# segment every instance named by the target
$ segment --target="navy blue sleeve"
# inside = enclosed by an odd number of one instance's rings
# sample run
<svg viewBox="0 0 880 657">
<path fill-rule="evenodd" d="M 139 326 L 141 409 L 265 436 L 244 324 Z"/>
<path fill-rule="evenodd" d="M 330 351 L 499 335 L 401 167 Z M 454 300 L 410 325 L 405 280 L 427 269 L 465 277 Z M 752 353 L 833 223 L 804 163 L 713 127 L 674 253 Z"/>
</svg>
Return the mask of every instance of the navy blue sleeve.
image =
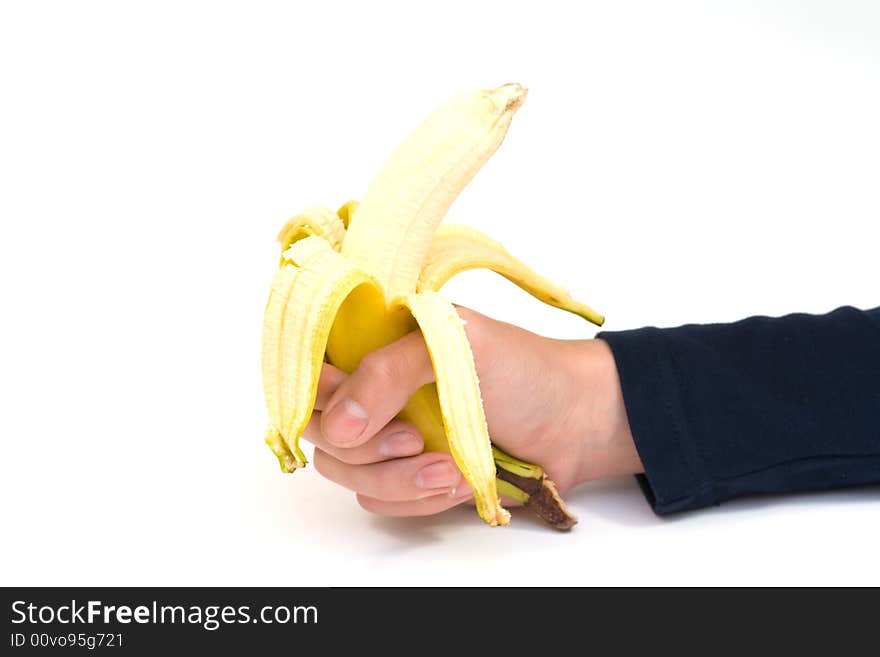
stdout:
<svg viewBox="0 0 880 657">
<path fill-rule="evenodd" d="M 843 307 L 823 316 L 796 314 L 778 318 L 754 317 L 730 324 L 690 325 L 668 329 L 648 328 L 599 334 L 614 352 L 633 438 L 646 471 L 638 480 L 656 513 L 663 514 L 702 507 L 743 495 L 829 489 L 880 483 L 880 308 L 870 311 Z"/>
</svg>

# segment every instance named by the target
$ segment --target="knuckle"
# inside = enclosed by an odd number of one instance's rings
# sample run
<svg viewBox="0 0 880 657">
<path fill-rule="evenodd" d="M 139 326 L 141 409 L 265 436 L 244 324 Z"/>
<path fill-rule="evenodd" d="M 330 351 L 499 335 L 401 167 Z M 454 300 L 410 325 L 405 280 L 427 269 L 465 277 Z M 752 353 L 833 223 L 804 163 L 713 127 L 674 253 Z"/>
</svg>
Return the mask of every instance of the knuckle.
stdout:
<svg viewBox="0 0 880 657">
<path fill-rule="evenodd" d="M 394 382 L 398 377 L 400 370 L 397 360 L 387 348 L 383 348 L 367 354 L 361 361 L 359 368 L 371 381 Z"/>
<path fill-rule="evenodd" d="M 483 340 L 485 331 L 483 329 L 484 322 L 482 321 L 483 316 L 470 309 L 461 307 L 457 307 L 457 311 L 464 324 L 465 331 L 472 348 L 477 349 Z"/>
</svg>

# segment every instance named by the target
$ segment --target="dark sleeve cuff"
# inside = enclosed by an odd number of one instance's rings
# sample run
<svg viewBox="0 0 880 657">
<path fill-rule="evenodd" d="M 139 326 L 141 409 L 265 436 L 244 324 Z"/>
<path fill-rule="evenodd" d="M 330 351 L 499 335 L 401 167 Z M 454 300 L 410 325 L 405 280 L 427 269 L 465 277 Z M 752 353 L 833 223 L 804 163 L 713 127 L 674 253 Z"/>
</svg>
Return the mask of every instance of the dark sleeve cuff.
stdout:
<svg viewBox="0 0 880 657">
<path fill-rule="evenodd" d="M 661 515 L 709 505 L 717 502 L 711 485 L 699 460 L 682 407 L 674 364 L 662 330 L 654 328 L 644 328 L 628 331 L 599 333 L 598 337 L 606 341 L 610 346 L 614 355 L 624 395 L 627 414 L 636 447 L 645 470 L 645 475 L 637 475 L 637 479 L 647 499 L 656 513 Z"/>
<path fill-rule="evenodd" d="M 880 484 L 880 309 L 865 311 L 843 307 L 825 315 L 795 314 L 777 318 L 754 317 L 729 324 L 686 325 L 674 328 L 648 328 L 599 334 L 614 354 L 634 442 L 646 472 L 638 479 L 653 509 L 659 514 L 699 508 L 744 495 L 782 493 Z"/>
</svg>

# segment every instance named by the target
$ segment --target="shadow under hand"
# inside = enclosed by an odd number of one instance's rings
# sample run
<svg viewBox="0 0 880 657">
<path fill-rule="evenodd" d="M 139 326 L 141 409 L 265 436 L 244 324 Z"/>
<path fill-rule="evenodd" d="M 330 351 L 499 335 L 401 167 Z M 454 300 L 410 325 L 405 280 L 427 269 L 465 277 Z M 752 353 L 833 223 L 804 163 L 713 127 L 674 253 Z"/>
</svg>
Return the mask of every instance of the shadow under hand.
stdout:
<svg viewBox="0 0 880 657">
<path fill-rule="evenodd" d="M 585 483 L 566 492 L 563 496 L 569 509 L 581 520 L 571 531 L 576 534 L 589 528 L 592 520 L 597 518 L 609 523 L 638 528 L 647 528 L 699 518 L 712 513 L 738 513 L 782 505 L 797 506 L 839 504 L 877 504 L 880 499 L 880 487 L 874 486 L 833 491 L 811 492 L 789 495 L 756 495 L 726 502 L 721 505 L 693 512 L 684 512 L 661 517 L 654 513 L 633 477 L 626 476 Z M 497 537 L 496 532 L 517 532 L 551 534 L 555 531 L 525 508 L 512 508 L 512 520 L 510 526 L 491 532 L 481 533 L 485 530 L 472 505 L 461 505 L 434 516 L 398 518 L 375 516 L 371 522 L 373 528 L 396 540 L 391 552 L 406 552 L 446 541 L 456 541 L 464 533 L 470 534 L 469 540 L 492 542 Z M 474 528 L 480 530 L 480 534 L 473 534 Z"/>
<path fill-rule="evenodd" d="M 581 524 L 588 522 L 590 517 L 598 516 L 603 520 L 616 524 L 633 527 L 650 527 L 666 523 L 676 518 L 661 518 L 654 513 L 641 491 L 634 477 L 626 476 L 593 481 L 578 486 L 566 492 L 563 496 L 569 509 L 579 517 Z"/>
<path fill-rule="evenodd" d="M 458 531 L 465 529 L 474 522 L 475 511 L 472 505 L 461 505 L 438 514 L 421 517 L 390 517 L 377 515 L 372 517 L 371 524 L 375 529 L 395 539 L 399 542 L 396 550 L 401 551 L 431 545 L 447 540 Z"/>
<path fill-rule="evenodd" d="M 563 496 L 570 511 L 579 517 L 580 522 L 571 531 L 576 533 L 590 524 L 590 518 L 598 516 L 605 520 L 622 525 L 641 527 L 655 526 L 670 521 L 655 515 L 645 500 L 634 478 L 629 476 L 586 483 L 569 491 Z M 471 531 L 474 526 L 483 531 L 482 523 L 476 516 L 473 505 L 462 505 L 433 516 L 399 518 L 376 516 L 370 521 L 373 527 L 398 541 L 400 550 L 406 550 L 438 543 L 447 540 L 454 540 L 458 533 Z M 551 534 L 557 532 L 528 510 L 523 508 L 511 508 L 512 517 L 511 524 L 497 531 Z"/>
</svg>

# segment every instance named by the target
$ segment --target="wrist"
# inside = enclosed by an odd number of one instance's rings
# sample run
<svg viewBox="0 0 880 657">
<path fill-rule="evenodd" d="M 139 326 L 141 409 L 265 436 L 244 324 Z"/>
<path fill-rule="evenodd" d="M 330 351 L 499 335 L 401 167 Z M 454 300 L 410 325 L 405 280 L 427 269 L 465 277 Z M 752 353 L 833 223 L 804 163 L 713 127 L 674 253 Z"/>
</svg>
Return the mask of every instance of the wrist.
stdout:
<svg viewBox="0 0 880 657">
<path fill-rule="evenodd" d="M 569 429 L 574 442 L 572 449 L 578 460 L 578 481 L 582 482 L 607 477 L 640 473 L 644 470 L 633 440 L 615 360 L 609 345 L 601 339 L 570 342 L 574 352 L 569 360 L 572 371 L 574 397 L 572 405 L 572 422 Z"/>
</svg>

